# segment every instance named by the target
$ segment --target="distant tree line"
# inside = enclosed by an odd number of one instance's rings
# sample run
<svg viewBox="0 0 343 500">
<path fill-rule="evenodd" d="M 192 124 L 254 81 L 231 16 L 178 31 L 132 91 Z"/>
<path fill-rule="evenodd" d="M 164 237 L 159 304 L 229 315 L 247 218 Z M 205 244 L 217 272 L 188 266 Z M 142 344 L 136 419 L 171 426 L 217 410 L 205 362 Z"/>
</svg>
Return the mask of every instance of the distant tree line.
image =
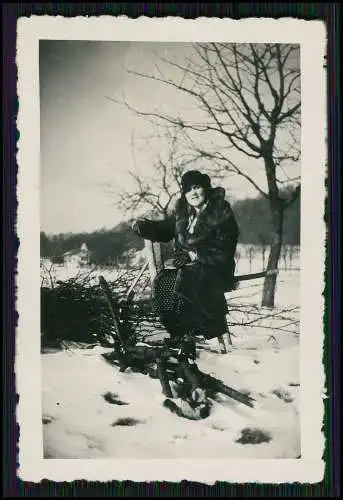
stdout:
<svg viewBox="0 0 343 500">
<path fill-rule="evenodd" d="M 125 254 L 133 248 L 137 250 L 143 248 L 143 243 L 141 239 L 133 233 L 129 222 L 124 222 L 111 229 L 107 230 L 103 229 L 87 233 L 86 232 L 78 233 L 62 233 L 55 235 L 48 235 L 44 232 L 40 232 L 40 249 L 41 257 L 49 258 L 55 263 L 63 263 L 63 254 L 68 251 L 73 250 L 79 250 L 82 244 L 85 242 L 91 253 L 90 263 L 96 265 L 112 265 L 116 266 L 125 260 Z"/>
<path fill-rule="evenodd" d="M 68 251 L 80 249 L 82 242 L 86 244 L 91 253 L 91 263 L 95 265 L 112 265 L 116 266 L 125 262 L 128 252 L 133 249 L 142 250 L 144 243 L 131 229 L 131 222 L 123 222 L 112 229 L 107 230 L 103 229 L 88 233 L 65 233 L 54 235 L 48 235 L 44 232 L 40 232 L 40 247 L 41 257 L 51 258 L 56 263 L 63 262 L 63 254 Z M 240 228 L 239 243 L 267 246 L 271 243 L 273 230 L 270 211 L 268 205 L 268 200 L 262 197 L 253 198 L 237 201 L 231 204 Z M 286 209 L 283 230 L 283 245 L 300 245 L 300 198 Z"/>
<path fill-rule="evenodd" d="M 261 196 L 256 198 L 251 198 L 237 201 L 232 205 L 240 230 L 240 243 L 260 245 L 270 245 L 273 234 L 272 218 L 267 199 Z M 300 245 L 300 208 L 301 200 L 300 196 L 289 206 L 285 210 L 283 225 L 283 245 Z M 287 190 L 285 190 L 285 196 L 287 196 Z"/>
</svg>

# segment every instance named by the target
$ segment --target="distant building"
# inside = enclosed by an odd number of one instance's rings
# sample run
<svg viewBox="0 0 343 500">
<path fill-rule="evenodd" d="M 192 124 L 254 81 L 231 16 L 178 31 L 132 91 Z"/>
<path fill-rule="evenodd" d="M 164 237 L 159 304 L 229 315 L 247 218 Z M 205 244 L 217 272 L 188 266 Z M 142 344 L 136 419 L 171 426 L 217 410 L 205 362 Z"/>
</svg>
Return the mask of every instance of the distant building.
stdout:
<svg viewBox="0 0 343 500">
<path fill-rule="evenodd" d="M 75 250 L 70 250 L 66 252 L 63 254 L 64 264 L 67 265 L 80 265 L 80 250 L 78 249 L 73 249 Z"/>
<path fill-rule="evenodd" d="M 64 262 L 67 265 L 71 265 L 80 267 L 88 265 L 90 261 L 90 256 L 91 254 L 87 247 L 86 243 L 83 243 L 80 248 L 81 249 L 76 249 L 70 250 L 68 251 L 63 254 Z"/>
<path fill-rule="evenodd" d="M 86 265 L 88 265 L 90 261 L 90 251 L 89 251 L 87 246 L 85 242 L 81 245 L 80 252 L 80 264 L 81 266 Z"/>
</svg>

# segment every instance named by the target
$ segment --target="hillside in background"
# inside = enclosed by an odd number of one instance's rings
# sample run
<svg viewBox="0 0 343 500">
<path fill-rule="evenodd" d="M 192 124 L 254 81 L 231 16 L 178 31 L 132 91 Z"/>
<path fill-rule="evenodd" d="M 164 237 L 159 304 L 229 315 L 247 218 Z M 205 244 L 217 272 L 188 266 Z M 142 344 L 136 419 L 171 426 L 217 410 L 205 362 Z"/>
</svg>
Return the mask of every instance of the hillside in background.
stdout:
<svg viewBox="0 0 343 500">
<path fill-rule="evenodd" d="M 124 263 L 132 249 L 141 250 L 144 244 L 143 240 L 133 233 L 130 221 L 125 221 L 111 229 L 102 229 L 88 233 L 68 233 L 53 235 L 48 235 L 42 231 L 40 235 L 40 245 L 41 257 L 53 258 L 58 262 L 66 251 L 79 249 L 84 242 L 90 251 L 92 263 L 98 265 L 116 265 Z M 232 205 L 240 230 L 239 243 L 267 246 L 270 241 L 270 237 L 272 233 L 270 212 L 267 200 L 261 197 L 237 201 Z M 300 199 L 298 199 L 285 211 L 284 230 L 284 245 L 300 245 Z"/>
<path fill-rule="evenodd" d="M 270 210 L 268 204 L 268 200 L 261 197 L 237 201 L 232 205 L 240 230 L 240 243 L 253 244 L 259 245 L 269 243 L 272 232 L 272 226 Z M 283 243 L 289 245 L 300 245 L 300 197 L 295 202 L 286 209 L 284 220 Z"/>
</svg>

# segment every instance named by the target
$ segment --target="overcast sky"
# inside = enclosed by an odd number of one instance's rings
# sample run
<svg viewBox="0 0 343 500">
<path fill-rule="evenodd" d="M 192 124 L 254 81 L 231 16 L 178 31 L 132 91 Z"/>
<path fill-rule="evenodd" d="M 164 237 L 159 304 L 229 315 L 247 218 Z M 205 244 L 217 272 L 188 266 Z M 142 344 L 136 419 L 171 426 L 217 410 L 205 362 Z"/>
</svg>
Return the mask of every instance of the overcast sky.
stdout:
<svg viewBox="0 0 343 500">
<path fill-rule="evenodd" d="M 193 54 L 191 44 L 165 44 L 69 41 L 43 41 L 40 46 L 40 96 L 41 120 L 41 229 L 49 233 L 91 231 L 96 229 L 113 227 L 126 216 L 114 203 L 114 199 L 105 188 L 105 184 L 114 181 L 128 183 L 127 171 L 133 166 L 130 140 L 133 134 L 144 134 L 148 127 L 143 120 L 135 117 L 126 109 L 108 100 L 105 96 L 120 96 L 123 91 L 133 105 L 150 111 L 163 103 L 164 109 L 187 108 L 190 114 L 198 112 L 186 98 L 155 82 L 140 80 L 124 71 L 123 65 L 141 72 L 155 73 L 153 52 L 166 57 L 176 57 L 180 60 Z M 229 178 L 228 197 L 241 198 L 254 195 L 255 191 L 238 179 Z M 138 161 L 147 169 L 151 162 L 151 151 L 140 151 Z"/>
</svg>

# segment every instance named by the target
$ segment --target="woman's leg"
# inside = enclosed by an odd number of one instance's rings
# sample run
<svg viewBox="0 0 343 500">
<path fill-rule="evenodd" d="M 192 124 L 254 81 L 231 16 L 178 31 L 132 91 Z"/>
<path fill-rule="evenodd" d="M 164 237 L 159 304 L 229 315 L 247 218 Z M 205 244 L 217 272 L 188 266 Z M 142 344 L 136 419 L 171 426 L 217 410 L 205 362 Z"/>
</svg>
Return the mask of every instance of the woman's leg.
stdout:
<svg viewBox="0 0 343 500">
<path fill-rule="evenodd" d="M 177 323 L 174 313 L 169 311 L 165 311 L 160 313 L 159 317 L 162 324 L 172 338 L 179 337 L 180 335 L 180 330 Z"/>
<path fill-rule="evenodd" d="M 159 317 L 162 324 L 170 335 L 173 344 L 180 349 L 180 355 L 187 358 L 195 359 L 196 355 L 195 342 L 195 334 L 198 333 L 194 327 L 197 324 L 195 318 L 199 312 L 193 308 L 191 304 L 180 295 L 175 292 L 175 285 L 177 273 L 176 270 L 163 270 L 156 278 L 153 284 L 153 306 Z"/>
</svg>

